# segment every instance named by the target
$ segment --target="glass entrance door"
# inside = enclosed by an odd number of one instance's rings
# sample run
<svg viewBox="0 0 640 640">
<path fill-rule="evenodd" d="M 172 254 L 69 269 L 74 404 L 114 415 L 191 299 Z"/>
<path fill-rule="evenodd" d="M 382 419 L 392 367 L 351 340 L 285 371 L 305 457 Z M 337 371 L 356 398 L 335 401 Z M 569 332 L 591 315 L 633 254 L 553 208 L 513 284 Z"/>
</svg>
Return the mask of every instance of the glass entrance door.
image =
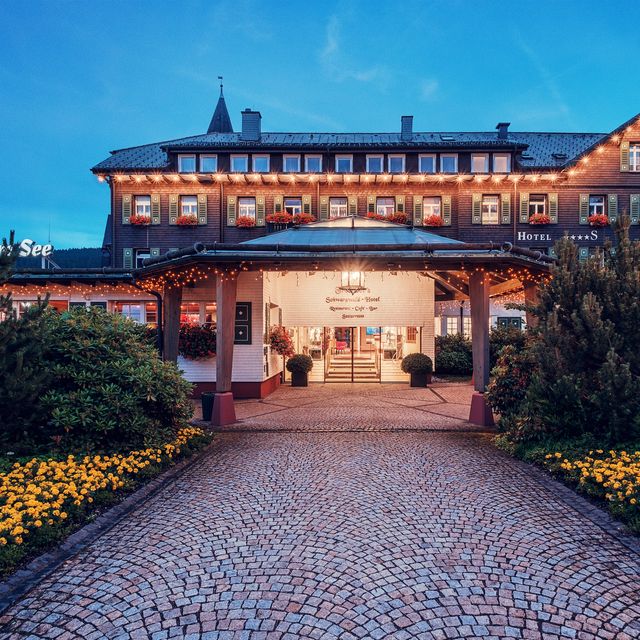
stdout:
<svg viewBox="0 0 640 640">
<path fill-rule="evenodd" d="M 329 329 L 330 339 L 326 362 L 325 382 L 380 382 L 380 350 L 379 345 L 380 327 L 334 327 Z"/>
</svg>

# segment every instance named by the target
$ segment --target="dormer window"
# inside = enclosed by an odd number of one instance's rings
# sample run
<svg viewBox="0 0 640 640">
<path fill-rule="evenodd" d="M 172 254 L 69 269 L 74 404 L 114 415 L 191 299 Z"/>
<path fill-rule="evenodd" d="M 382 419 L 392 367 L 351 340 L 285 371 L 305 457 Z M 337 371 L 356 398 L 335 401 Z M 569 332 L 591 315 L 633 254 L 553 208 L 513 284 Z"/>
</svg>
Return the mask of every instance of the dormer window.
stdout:
<svg viewBox="0 0 640 640">
<path fill-rule="evenodd" d="M 353 159 L 352 155 L 335 155 L 335 169 L 336 173 L 352 173 L 353 169 Z"/>
<path fill-rule="evenodd" d="M 471 155 L 471 173 L 479 173 L 481 174 L 489 172 L 489 155 L 486 153 L 476 153 Z"/>
<path fill-rule="evenodd" d="M 283 171 L 286 173 L 296 173 L 300 172 L 300 155 L 283 155 Z"/>
<path fill-rule="evenodd" d="M 261 155 L 253 155 L 252 159 L 253 167 L 253 172 L 260 173 L 265 173 L 269 172 L 270 168 L 270 157 L 266 153 Z"/>
<path fill-rule="evenodd" d="M 200 155 L 200 173 L 213 173 L 217 172 L 217 155 Z"/>
<path fill-rule="evenodd" d="M 367 155 L 366 160 L 366 169 L 367 173 L 383 173 L 384 155 Z"/>
<path fill-rule="evenodd" d="M 419 157 L 419 173 L 436 173 L 436 158 L 435 154 L 421 154 Z"/>
<path fill-rule="evenodd" d="M 196 155 L 178 155 L 178 172 L 183 173 L 194 173 L 196 170 Z"/>
<path fill-rule="evenodd" d="M 510 154 L 493 154 L 493 169 L 494 173 L 509 173 L 511 168 L 510 167 L 510 160 L 511 162 Z"/>
<path fill-rule="evenodd" d="M 458 158 L 457 154 L 441 154 L 440 159 L 440 169 L 442 173 L 457 173 L 458 169 Z"/>
<path fill-rule="evenodd" d="M 305 155 L 305 171 L 309 173 L 320 173 L 322 170 L 322 155 Z"/>
<path fill-rule="evenodd" d="M 388 163 L 389 173 L 403 173 L 405 169 L 405 154 L 397 154 L 391 155 L 391 153 L 388 157 Z"/>
<path fill-rule="evenodd" d="M 231 155 L 231 172 L 242 173 L 246 173 L 248 170 L 248 155 Z"/>
</svg>

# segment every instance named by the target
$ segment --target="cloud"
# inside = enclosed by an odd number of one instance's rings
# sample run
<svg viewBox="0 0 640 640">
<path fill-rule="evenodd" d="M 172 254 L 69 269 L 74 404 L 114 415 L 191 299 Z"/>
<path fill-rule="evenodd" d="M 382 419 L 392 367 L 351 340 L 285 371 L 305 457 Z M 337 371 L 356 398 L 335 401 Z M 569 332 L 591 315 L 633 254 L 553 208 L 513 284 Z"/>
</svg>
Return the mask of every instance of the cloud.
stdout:
<svg viewBox="0 0 640 640">
<path fill-rule="evenodd" d="M 433 78 L 423 79 L 420 84 L 420 96 L 422 100 L 428 102 L 433 101 L 436 97 L 438 93 L 439 89 L 439 83 L 437 79 Z"/>
</svg>

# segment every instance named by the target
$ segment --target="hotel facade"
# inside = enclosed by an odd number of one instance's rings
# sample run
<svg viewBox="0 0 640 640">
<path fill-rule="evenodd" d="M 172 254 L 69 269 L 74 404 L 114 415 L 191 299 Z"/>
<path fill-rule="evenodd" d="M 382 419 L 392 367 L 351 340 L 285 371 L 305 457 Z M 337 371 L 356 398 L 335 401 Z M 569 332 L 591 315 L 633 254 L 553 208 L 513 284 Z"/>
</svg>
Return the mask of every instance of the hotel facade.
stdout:
<svg viewBox="0 0 640 640">
<path fill-rule="evenodd" d="M 283 359 L 269 349 L 268 334 L 273 325 L 283 325 L 291 334 L 297 351 L 314 358 L 310 381 L 401 382 L 409 378 L 399 369 L 402 357 L 417 350 L 434 356 L 434 335 L 461 332 L 471 335 L 486 324 L 523 326 L 524 313 L 504 308 L 507 301 L 534 297 L 536 283 L 547 274 L 555 242 L 565 234 L 574 239 L 584 260 L 614 236 L 610 225 L 622 214 L 631 216 L 631 237 L 640 238 L 640 125 L 636 117 L 608 133 L 563 133 L 513 132 L 505 121 L 486 132 L 414 132 L 413 116 L 403 116 L 395 133 L 264 133 L 259 111 L 242 110 L 240 131 L 234 131 L 222 91 L 208 129 L 201 135 L 117 150 L 91 170 L 107 188 L 110 203 L 101 262 L 66 269 L 53 260 L 45 269 L 19 269 L 10 283 L 19 309 L 46 292 L 55 308 L 94 304 L 152 325 L 160 325 L 165 358 L 175 359 L 199 390 L 233 391 L 236 397 L 264 397 L 282 381 Z M 219 332 L 217 356 L 193 361 L 178 354 L 177 333 L 180 323 L 214 324 Z M 227 296 L 233 309 L 221 318 L 221 296 Z M 474 325 L 474 290 L 477 311 Z"/>
</svg>

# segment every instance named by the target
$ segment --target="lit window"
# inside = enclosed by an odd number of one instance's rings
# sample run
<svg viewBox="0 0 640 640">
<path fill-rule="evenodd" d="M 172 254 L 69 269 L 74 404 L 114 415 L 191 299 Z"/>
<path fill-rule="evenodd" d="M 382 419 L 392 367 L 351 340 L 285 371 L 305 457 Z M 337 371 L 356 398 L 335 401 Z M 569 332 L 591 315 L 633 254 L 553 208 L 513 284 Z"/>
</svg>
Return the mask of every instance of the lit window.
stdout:
<svg viewBox="0 0 640 640">
<path fill-rule="evenodd" d="M 423 154 L 419 156 L 419 172 L 424 173 L 436 173 L 436 156 L 433 154 Z"/>
<path fill-rule="evenodd" d="M 509 154 L 494 154 L 493 159 L 493 171 L 496 173 L 510 173 L 510 163 L 511 159 Z"/>
<path fill-rule="evenodd" d="M 139 268 L 143 267 L 143 261 L 151 257 L 150 250 L 151 249 L 146 248 L 142 249 L 135 249 L 135 268 Z"/>
<path fill-rule="evenodd" d="M 283 155 L 283 171 L 287 173 L 293 173 L 300 172 L 300 155 Z"/>
<path fill-rule="evenodd" d="M 383 155 L 367 155 L 366 160 L 366 171 L 369 173 L 383 173 Z"/>
<path fill-rule="evenodd" d="M 154 302 L 147 302 L 145 305 L 145 321 L 147 325 L 157 326 L 157 304 Z"/>
<path fill-rule="evenodd" d="M 246 173 L 248 170 L 248 155 L 231 155 L 231 171 L 234 172 Z"/>
<path fill-rule="evenodd" d="M 216 303 L 205 303 L 205 325 L 209 326 L 213 325 L 215 327 L 217 319 L 217 307 Z"/>
<path fill-rule="evenodd" d="M 141 195 L 139 196 L 135 196 L 135 215 L 150 217 L 151 213 L 151 196 Z"/>
<path fill-rule="evenodd" d="M 459 332 L 458 323 L 458 317 L 446 317 L 446 335 L 456 334 Z"/>
<path fill-rule="evenodd" d="M 640 143 L 630 143 L 629 148 L 629 171 L 640 171 Z"/>
<path fill-rule="evenodd" d="M 335 171 L 338 173 L 352 173 L 352 164 L 353 160 L 352 155 L 336 155 L 335 160 Z"/>
<path fill-rule="evenodd" d="M 542 194 L 531 194 L 529 198 L 529 215 L 530 217 L 537 214 L 546 214 L 547 210 L 547 199 L 546 195 Z"/>
<path fill-rule="evenodd" d="M 348 202 L 346 197 L 335 197 L 330 199 L 329 203 L 330 205 L 330 210 L 329 212 L 330 218 L 347 217 L 348 213 Z"/>
<path fill-rule="evenodd" d="M 440 157 L 440 164 L 441 172 L 446 173 L 457 173 L 458 158 L 457 154 L 442 154 Z"/>
<path fill-rule="evenodd" d="M 270 168 L 270 160 L 269 155 L 253 155 L 252 159 L 253 167 L 253 172 L 260 173 L 264 173 L 269 172 Z"/>
<path fill-rule="evenodd" d="M 441 197 L 423 197 L 423 215 L 425 218 L 431 216 L 436 216 L 441 217 Z"/>
<path fill-rule="evenodd" d="M 205 173 L 213 173 L 217 171 L 217 155 L 200 155 L 200 172 Z"/>
<path fill-rule="evenodd" d="M 495 195 L 483 195 L 481 211 L 482 213 L 482 224 L 499 224 L 499 216 L 498 212 L 499 206 L 499 196 Z"/>
<path fill-rule="evenodd" d="M 189 302 L 187 303 L 182 303 L 180 311 L 180 324 L 183 325 L 187 324 L 192 325 L 200 325 L 200 303 L 196 302 Z"/>
<path fill-rule="evenodd" d="M 605 196 L 601 195 L 595 195 L 589 197 L 589 215 L 605 215 Z"/>
<path fill-rule="evenodd" d="M 388 155 L 388 161 L 389 173 L 403 173 L 405 169 L 405 158 L 404 154 L 400 154 L 396 155 Z"/>
<path fill-rule="evenodd" d="M 379 215 L 388 216 L 394 214 L 395 210 L 395 199 L 392 197 L 378 197 L 376 201 L 376 211 Z"/>
<path fill-rule="evenodd" d="M 468 338 L 472 338 L 472 331 L 471 318 L 469 317 L 463 317 L 463 335 Z"/>
<path fill-rule="evenodd" d="M 255 218 L 256 214 L 256 207 L 255 198 L 249 197 L 243 197 L 238 199 L 238 212 L 239 216 L 247 216 Z"/>
<path fill-rule="evenodd" d="M 285 212 L 291 215 L 299 215 L 302 210 L 301 198 L 284 198 L 284 208 Z"/>
<path fill-rule="evenodd" d="M 182 173 L 192 173 L 196 171 L 196 155 L 178 155 L 178 171 Z"/>
<path fill-rule="evenodd" d="M 309 173 L 318 173 L 322 171 L 322 155 L 305 155 L 305 171 Z"/>
<path fill-rule="evenodd" d="M 115 313 L 119 314 L 138 323 L 142 323 L 143 320 L 142 315 L 142 306 L 140 303 L 116 302 L 114 305 L 114 309 Z"/>
<path fill-rule="evenodd" d="M 181 196 L 180 201 L 181 207 L 180 211 L 182 216 L 193 216 L 197 215 L 197 196 Z"/>
<path fill-rule="evenodd" d="M 489 158 L 488 154 L 471 154 L 471 173 L 488 173 L 489 162 Z"/>
</svg>

